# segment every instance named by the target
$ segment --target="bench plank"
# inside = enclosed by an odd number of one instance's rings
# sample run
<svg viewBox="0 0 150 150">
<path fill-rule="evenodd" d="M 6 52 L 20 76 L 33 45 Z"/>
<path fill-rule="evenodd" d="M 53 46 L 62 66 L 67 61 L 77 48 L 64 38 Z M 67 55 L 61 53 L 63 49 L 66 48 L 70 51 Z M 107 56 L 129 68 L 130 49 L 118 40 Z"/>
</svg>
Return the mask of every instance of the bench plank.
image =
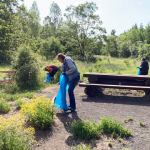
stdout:
<svg viewBox="0 0 150 150">
<path fill-rule="evenodd" d="M 135 80 L 145 80 L 150 79 L 150 76 L 144 75 L 130 75 L 118 74 L 114 74 L 100 73 L 85 73 L 84 72 L 83 77 L 88 77 L 95 76 L 99 78 L 103 78 L 116 79 L 120 79 Z"/>
<path fill-rule="evenodd" d="M 102 84 L 98 84 L 84 83 L 79 83 L 79 86 L 82 87 L 87 87 L 92 86 L 96 87 L 109 88 L 125 89 L 140 90 L 150 90 L 150 87 L 148 86 L 135 86 L 121 85 L 116 85 Z"/>
</svg>

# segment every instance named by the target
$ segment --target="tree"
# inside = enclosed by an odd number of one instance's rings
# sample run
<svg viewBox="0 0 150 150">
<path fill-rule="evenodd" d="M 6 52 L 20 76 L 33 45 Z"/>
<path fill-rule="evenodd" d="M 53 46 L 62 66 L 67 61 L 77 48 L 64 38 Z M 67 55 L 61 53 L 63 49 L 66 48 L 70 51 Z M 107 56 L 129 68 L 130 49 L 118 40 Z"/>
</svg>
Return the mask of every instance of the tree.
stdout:
<svg viewBox="0 0 150 150">
<path fill-rule="evenodd" d="M 105 32 L 105 29 L 101 27 L 102 23 L 99 16 L 95 14 L 98 8 L 95 3 L 91 2 L 86 2 L 86 3 L 78 5 L 77 7 L 70 5 L 72 6 L 67 7 L 65 16 L 67 20 L 67 22 L 66 22 L 69 29 L 70 37 L 75 39 L 74 40 L 76 41 L 74 46 L 77 48 L 74 50 L 74 54 L 79 56 L 81 60 L 82 59 L 86 59 L 86 57 L 91 56 L 89 57 L 93 56 L 93 54 L 94 44 L 99 36 L 100 35 Z"/>
<path fill-rule="evenodd" d="M 10 54 L 13 49 L 13 43 L 12 38 L 14 31 L 12 28 L 13 28 L 13 24 L 14 10 L 16 10 L 16 9 L 19 5 L 19 0 L 4 0 L 0 2 L 0 63 L 6 63 L 4 62 L 10 63 L 11 56 Z"/>
<path fill-rule="evenodd" d="M 113 29 L 111 32 L 111 35 L 115 36 L 116 30 Z"/>
<path fill-rule="evenodd" d="M 145 33 L 147 44 L 150 44 L 150 26 L 149 24 L 146 28 Z"/>
<path fill-rule="evenodd" d="M 60 43 L 59 39 L 58 39 L 54 37 L 51 37 L 46 40 L 43 40 L 42 45 L 41 52 L 40 50 L 41 55 L 45 56 L 46 58 L 46 60 L 53 59 L 55 57 L 56 57 L 57 54 L 63 52 L 63 47 Z"/>
<path fill-rule="evenodd" d="M 32 8 L 31 6 L 29 13 L 30 11 L 30 24 L 31 32 L 31 36 L 36 38 L 40 36 L 40 22 L 39 24 L 40 20 L 40 15 L 38 7 L 36 2 L 34 1 L 32 5 Z"/>
<path fill-rule="evenodd" d="M 59 25 L 59 23 L 61 19 L 61 15 L 62 16 L 60 7 L 56 4 L 58 3 L 52 2 L 51 6 L 50 7 L 50 13 L 49 17 L 54 30 L 54 34 L 56 29 Z"/>
</svg>

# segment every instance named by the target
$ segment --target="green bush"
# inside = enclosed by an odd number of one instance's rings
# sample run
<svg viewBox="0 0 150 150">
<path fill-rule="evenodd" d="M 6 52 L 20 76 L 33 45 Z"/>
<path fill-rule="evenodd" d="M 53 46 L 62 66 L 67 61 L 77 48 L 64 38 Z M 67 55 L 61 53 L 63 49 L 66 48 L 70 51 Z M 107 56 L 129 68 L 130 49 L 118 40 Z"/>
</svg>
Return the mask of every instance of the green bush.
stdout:
<svg viewBox="0 0 150 150">
<path fill-rule="evenodd" d="M 26 103 L 21 99 L 19 99 L 15 102 L 15 106 L 16 105 L 18 109 L 21 108 L 22 105 Z"/>
<path fill-rule="evenodd" d="M 7 101 L 2 98 L 0 98 L 0 113 L 6 113 L 10 111 L 11 109 L 10 105 Z"/>
<path fill-rule="evenodd" d="M 35 134 L 34 128 L 28 127 L 29 128 L 25 128 L 26 121 L 24 117 L 19 114 L 18 114 L 14 116 L 9 118 L 10 119 L 6 119 L 1 116 L 0 117 L 0 150 L 32 150 L 33 147 L 36 141 L 34 139 L 34 132 Z"/>
<path fill-rule="evenodd" d="M 107 118 L 103 117 L 102 119 L 101 117 L 101 127 L 103 131 L 103 133 L 111 135 L 115 138 L 118 137 L 122 137 L 122 138 L 131 136 L 131 132 L 126 128 L 125 127 L 124 128 L 122 124 L 117 122 L 116 119 Z"/>
<path fill-rule="evenodd" d="M 30 102 L 25 103 L 27 104 L 22 105 L 21 110 L 22 114 L 26 116 L 27 116 L 29 123 L 34 126 L 40 129 L 47 129 L 51 127 L 54 121 L 53 119 L 55 112 L 55 107 L 51 100 L 47 98 L 46 98 L 43 96 L 40 97 L 31 99 Z"/>
<path fill-rule="evenodd" d="M 5 92 L 8 94 L 14 94 L 19 91 L 19 88 L 17 84 L 15 83 L 11 83 L 7 86 L 5 86 Z"/>
<path fill-rule="evenodd" d="M 17 80 L 18 86 L 22 89 L 34 89 L 39 85 L 38 80 L 38 66 L 36 62 L 36 59 L 32 57 L 29 51 L 30 51 L 28 47 L 27 46 L 23 46 L 25 47 L 22 47 L 19 54 L 18 59 L 16 63 L 13 67 L 17 70 Z"/>
<path fill-rule="evenodd" d="M 74 137 L 77 138 L 87 139 L 88 140 L 92 138 L 96 138 L 100 136 L 101 132 L 101 128 L 99 122 L 97 125 L 95 122 L 91 123 L 88 121 L 78 120 L 77 122 L 75 119 L 71 125 L 71 130 L 73 134 Z"/>
</svg>

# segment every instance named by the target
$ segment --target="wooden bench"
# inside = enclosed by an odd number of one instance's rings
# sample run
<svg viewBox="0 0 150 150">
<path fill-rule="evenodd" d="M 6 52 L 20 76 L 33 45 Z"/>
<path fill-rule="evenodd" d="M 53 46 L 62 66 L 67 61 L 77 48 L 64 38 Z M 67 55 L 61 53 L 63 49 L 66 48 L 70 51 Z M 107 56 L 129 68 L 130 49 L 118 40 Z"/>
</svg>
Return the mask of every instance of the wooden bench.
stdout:
<svg viewBox="0 0 150 150">
<path fill-rule="evenodd" d="M 100 88 L 108 88 L 125 89 L 140 90 L 144 90 L 146 96 L 150 98 L 150 76 L 142 75 L 127 75 L 115 74 L 97 73 L 86 73 L 82 76 L 88 78 L 89 83 L 79 83 L 79 86 L 82 87 L 86 87 L 85 89 L 85 93 L 89 96 L 93 96 L 100 92 L 102 92 L 102 89 Z"/>
</svg>

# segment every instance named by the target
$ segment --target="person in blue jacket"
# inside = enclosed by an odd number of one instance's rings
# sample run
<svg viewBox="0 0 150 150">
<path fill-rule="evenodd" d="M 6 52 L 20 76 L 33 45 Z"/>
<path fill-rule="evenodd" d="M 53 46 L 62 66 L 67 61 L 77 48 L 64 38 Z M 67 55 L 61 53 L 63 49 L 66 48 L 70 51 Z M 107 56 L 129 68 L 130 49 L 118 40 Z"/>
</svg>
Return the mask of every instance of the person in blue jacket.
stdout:
<svg viewBox="0 0 150 150">
<path fill-rule="evenodd" d="M 62 68 L 62 75 L 66 75 L 68 77 L 68 81 L 69 85 L 68 91 L 70 102 L 69 110 L 74 111 L 75 111 L 76 107 L 74 92 L 73 92 L 75 88 L 75 87 L 78 83 L 80 79 L 80 74 L 76 65 L 72 58 L 61 53 L 60 52 L 57 56 L 58 60 L 62 63 L 63 63 Z"/>
</svg>

